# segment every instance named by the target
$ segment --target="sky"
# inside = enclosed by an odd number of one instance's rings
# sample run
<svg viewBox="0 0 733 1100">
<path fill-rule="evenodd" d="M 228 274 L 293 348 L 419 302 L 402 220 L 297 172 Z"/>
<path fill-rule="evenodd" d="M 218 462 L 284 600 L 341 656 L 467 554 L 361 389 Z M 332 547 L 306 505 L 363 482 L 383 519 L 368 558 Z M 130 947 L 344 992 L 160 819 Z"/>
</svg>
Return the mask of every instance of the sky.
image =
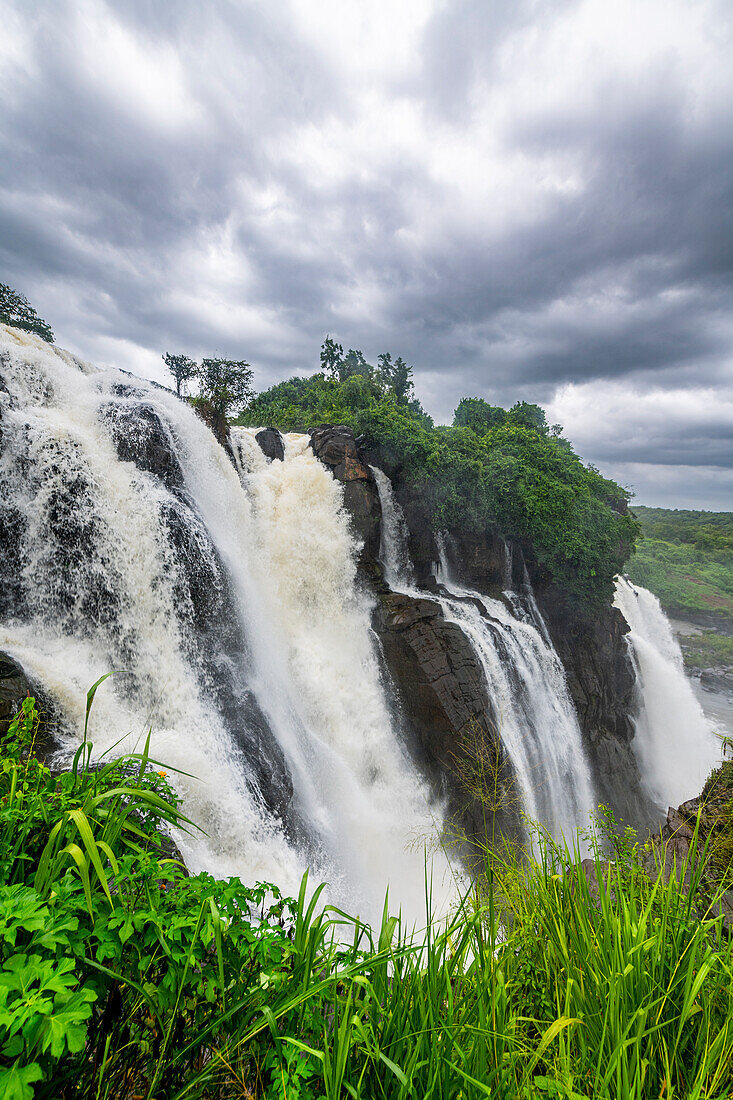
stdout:
<svg viewBox="0 0 733 1100">
<path fill-rule="evenodd" d="M 733 6 L 729 0 L 236 0 L 72 0 L 0 0 L 0 279 L 26 294 L 55 331 L 57 343 L 87 358 L 167 382 L 162 351 L 247 358 L 255 370 L 255 388 L 317 369 L 319 348 L 327 332 L 373 361 L 385 350 L 414 364 L 417 392 L 435 420 L 448 423 L 461 396 L 479 396 L 506 407 L 521 399 L 541 403 L 583 456 L 652 505 L 733 510 Z"/>
</svg>

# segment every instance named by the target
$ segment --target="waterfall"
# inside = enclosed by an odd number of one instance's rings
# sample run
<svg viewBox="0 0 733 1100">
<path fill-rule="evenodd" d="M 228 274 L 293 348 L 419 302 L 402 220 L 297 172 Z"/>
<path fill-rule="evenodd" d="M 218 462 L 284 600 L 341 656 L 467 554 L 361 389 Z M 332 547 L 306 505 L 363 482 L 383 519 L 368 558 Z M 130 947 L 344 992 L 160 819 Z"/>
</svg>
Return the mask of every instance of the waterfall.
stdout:
<svg viewBox="0 0 733 1100">
<path fill-rule="evenodd" d="M 385 579 L 393 590 L 408 590 L 415 587 L 415 570 L 409 552 L 408 529 L 404 514 L 395 494 L 390 480 L 384 472 L 373 465 L 371 469 L 376 481 L 382 513 L 380 544 L 380 560 L 383 567 Z"/>
<path fill-rule="evenodd" d="M 637 710 L 633 746 L 638 758 L 643 781 L 650 796 L 664 809 L 669 805 L 674 806 L 698 794 L 711 770 L 720 761 L 720 746 L 684 672 L 681 652 L 658 599 L 648 590 L 632 584 L 625 578 L 618 578 L 615 601 L 630 627 L 629 646 L 637 677 Z"/>
<path fill-rule="evenodd" d="M 86 690 L 110 668 L 127 670 L 106 682 L 96 696 L 89 724 L 95 755 L 135 749 L 152 729 L 151 754 L 167 764 L 186 811 L 206 832 L 177 838 L 192 870 L 271 881 L 293 892 L 306 865 L 330 883 L 331 899 L 371 917 L 378 916 L 385 888 L 391 886 L 391 902 L 416 917 L 424 910 L 424 845 L 434 843 L 442 827 L 441 807 L 432 803 L 391 725 L 369 627 L 369 604 L 355 587 L 355 547 L 342 506 L 342 488 L 313 456 L 306 437 L 287 437 L 285 461 L 266 461 L 250 431 L 232 433 L 237 469 L 191 408 L 169 391 L 112 369 L 101 371 L 25 333 L 0 326 L 0 566 L 8 585 L 0 598 L 0 647 L 15 657 L 55 703 L 63 750 L 70 754 L 80 739 Z M 449 867 L 439 851 L 432 860 L 436 891 L 450 892 Z"/>
<path fill-rule="evenodd" d="M 490 717 L 515 770 L 525 813 L 530 820 L 540 822 L 558 840 L 564 837 L 572 846 L 579 828 L 587 827 L 596 804 L 576 713 L 569 695 L 562 665 L 552 646 L 529 619 L 520 618 L 501 601 L 461 587 L 448 580 L 444 568 L 442 583 L 450 595 L 440 600 L 446 619 L 459 624 L 471 643 L 485 676 L 493 713 Z"/>
<path fill-rule="evenodd" d="M 493 712 L 489 717 L 511 761 L 518 783 L 522 806 L 527 818 L 541 823 L 559 840 L 563 835 L 572 845 L 579 829 L 588 825 L 596 805 L 578 721 L 567 687 L 564 670 L 550 640 L 525 569 L 522 593 L 506 593 L 504 602 L 459 586 L 449 572 L 445 534 L 438 534 L 439 555 L 438 579 L 448 595 L 439 600 L 445 618 L 459 626 L 470 642 L 485 677 Z M 384 564 L 407 561 L 406 527 L 388 478 L 380 471 L 377 479 L 383 516 L 382 559 Z M 408 590 L 405 573 L 390 565 L 390 585 Z M 511 553 L 506 544 L 506 566 L 510 569 Z"/>
</svg>

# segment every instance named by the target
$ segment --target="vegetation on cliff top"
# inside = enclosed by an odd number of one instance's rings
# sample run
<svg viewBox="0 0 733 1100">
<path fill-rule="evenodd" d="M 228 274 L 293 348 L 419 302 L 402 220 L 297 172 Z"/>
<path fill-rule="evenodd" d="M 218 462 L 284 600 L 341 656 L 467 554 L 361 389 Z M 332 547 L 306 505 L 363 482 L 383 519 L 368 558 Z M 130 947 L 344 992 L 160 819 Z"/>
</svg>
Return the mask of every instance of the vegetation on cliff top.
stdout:
<svg viewBox="0 0 733 1100">
<path fill-rule="evenodd" d="M 685 610 L 700 612 L 715 612 L 718 617 L 733 620 L 733 513 L 666 509 L 635 506 L 634 511 L 640 521 L 643 537 L 627 568 L 632 581 L 650 589 L 660 600 L 665 610 L 684 615 Z"/>
<path fill-rule="evenodd" d="M 349 425 L 369 442 L 385 447 L 398 467 L 398 486 L 421 499 L 435 529 L 493 530 L 530 544 L 539 561 L 578 606 L 589 611 L 612 597 L 614 580 L 632 551 L 638 531 L 637 523 L 627 512 L 628 492 L 579 459 L 557 425 L 549 427 L 541 407 L 521 401 L 507 411 L 477 398 L 461 400 L 452 426 L 435 426 L 414 395 L 410 372 L 406 376 L 404 361 L 382 354 L 377 368 L 368 365 L 360 352 L 327 345 L 322 354 L 325 370 L 308 378 L 292 378 L 276 385 L 254 399 L 236 423 L 253 426 L 273 425 L 285 430 L 303 431 L 324 423 Z"/>
<path fill-rule="evenodd" d="M 71 770 L 54 775 L 31 754 L 37 715 L 28 699 L 0 748 L 0 1092 L 4 1100 L 131 1099 L 356 1100 L 449 1097 L 455 1100 L 555 1098 L 681 1097 L 722 1098 L 733 1090 L 733 947 L 692 863 L 667 882 L 646 875 L 635 840 L 617 842 L 616 860 L 593 886 L 571 854 L 541 839 L 542 858 L 523 864 L 488 856 L 486 874 L 448 919 L 412 933 L 385 909 L 381 927 L 373 931 L 339 910 L 318 908 L 318 896 L 286 900 L 273 888 L 186 874 L 163 835 L 166 822 L 185 825 L 172 790 L 145 753 L 90 770 L 83 746 Z"/>
<path fill-rule="evenodd" d="M 0 322 L 36 334 L 49 343 L 53 343 L 54 337 L 50 326 L 37 313 L 26 297 L 5 284 L 0 283 Z"/>
</svg>

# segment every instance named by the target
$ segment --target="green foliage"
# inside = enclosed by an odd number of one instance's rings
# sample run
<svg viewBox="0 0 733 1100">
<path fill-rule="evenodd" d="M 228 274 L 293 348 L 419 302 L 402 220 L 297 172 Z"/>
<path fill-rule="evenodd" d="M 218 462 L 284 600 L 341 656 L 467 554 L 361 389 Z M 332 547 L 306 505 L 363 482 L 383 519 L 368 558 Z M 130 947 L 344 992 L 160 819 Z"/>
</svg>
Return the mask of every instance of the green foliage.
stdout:
<svg viewBox="0 0 733 1100">
<path fill-rule="evenodd" d="M 145 754 L 91 770 L 83 750 L 70 771 L 54 776 L 30 754 L 37 724 L 33 703 L 28 699 L 1 747 L 0 822 L 6 841 L 20 828 L 27 842 L 2 858 L 0 884 L 0 1097 L 177 1100 L 188 1098 L 315 1100 L 424 1098 L 531 1100 L 538 1096 L 608 1100 L 665 1096 L 721 1098 L 733 1090 L 733 949 L 694 861 L 669 878 L 644 871 L 641 845 L 631 836 L 616 842 L 615 862 L 601 867 L 595 890 L 570 852 L 540 835 L 540 858 L 487 855 L 485 872 L 450 915 L 412 932 L 385 907 L 380 927 L 373 930 L 336 909 L 320 908 L 321 887 L 309 897 L 306 877 L 297 899 L 283 899 L 274 887 L 188 875 L 170 854 L 161 826 L 179 818 L 171 789 Z M 92 908 L 77 861 L 55 863 L 53 884 L 42 892 L 35 885 L 40 853 L 70 805 L 100 806 L 99 796 L 123 786 L 125 794 L 108 799 L 124 817 L 132 806 L 139 831 L 128 837 L 123 826 L 103 849 L 106 821 L 90 808 L 87 816 L 108 888 L 85 853 Z"/>
<path fill-rule="evenodd" d="M 238 361 L 216 357 L 202 359 L 200 364 L 187 356 L 165 353 L 162 357 L 176 384 L 176 391 L 180 397 L 188 381 L 195 379 L 198 383 L 198 395 L 190 400 L 196 406 L 202 407 L 208 411 L 214 420 L 226 426 L 226 418 L 240 413 L 255 395 L 252 386 L 253 371 L 245 360 Z"/>
<path fill-rule="evenodd" d="M 5 284 L 0 283 L 0 322 L 36 334 L 49 343 L 53 343 L 54 339 L 53 333 L 47 322 L 40 318 L 25 296 L 15 291 Z"/>
<path fill-rule="evenodd" d="M 634 510 L 641 524 L 643 538 L 627 568 L 632 581 L 648 588 L 657 596 L 665 609 L 683 613 L 687 609 L 693 611 L 715 611 L 724 617 L 733 618 L 733 513 L 658 509 L 637 506 Z"/>
<path fill-rule="evenodd" d="M 521 402 L 505 413 L 477 399 L 465 399 L 456 410 L 456 423 L 451 427 L 435 427 L 416 402 L 403 403 L 377 373 L 350 375 L 344 382 L 319 374 L 308 379 L 294 378 L 276 385 L 253 401 L 239 422 L 253 426 L 274 424 L 286 430 L 303 430 L 325 423 L 350 425 L 357 434 L 390 450 L 398 462 L 401 487 L 421 499 L 436 530 L 455 528 L 478 531 L 490 528 L 531 545 L 540 563 L 547 568 L 579 608 L 588 613 L 612 597 L 614 578 L 630 555 L 638 529 L 636 521 L 625 513 L 628 493 L 581 462 L 568 442 L 548 427 L 541 408 Z"/>
<path fill-rule="evenodd" d="M 210 404 L 217 416 L 224 417 L 237 414 L 251 399 L 254 392 L 251 385 L 253 373 L 247 362 L 218 358 L 203 358 L 200 370 L 200 382 L 201 394 Z"/>
<path fill-rule="evenodd" d="M 468 427 L 478 435 L 484 435 L 491 429 L 505 423 L 507 416 L 506 410 L 498 406 L 492 406 L 482 398 L 463 398 L 459 403 L 455 411 L 453 423 L 454 427 Z"/>
<path fill-rule="evenodd" d="M 320 357 L 321 367 L 325 376 L 338 383 L 344 383 L 355 377 L 359 377 L 363 383 L 370 386 L 372 396 L 377 400 L 389 393 L 399 405 L 414 404 L 417 410 L 421 411 L 419 402 L 415 402 L 413 384 L 413 369 L 400 356 L 393 360 L 391 353 L 383 353 L 378 356 L 378 364 L 376 368 L 368 363 L 360 350 L 350 349 L 345 355 L 342 346 L 327 335 L 321 348 Z"/>
</svg>

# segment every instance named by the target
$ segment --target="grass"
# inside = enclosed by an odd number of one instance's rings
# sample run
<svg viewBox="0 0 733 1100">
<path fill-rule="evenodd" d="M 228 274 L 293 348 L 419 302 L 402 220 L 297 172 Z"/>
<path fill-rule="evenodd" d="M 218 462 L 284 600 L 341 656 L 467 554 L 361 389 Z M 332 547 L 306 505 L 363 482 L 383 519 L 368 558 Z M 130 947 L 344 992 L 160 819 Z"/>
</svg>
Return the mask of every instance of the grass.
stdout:
<svg viewBox="0 0 733 1100">
<path fill-rule="evenodd" d="M 326 905 L 304 879 L 298 899 L 282 899 L 275 888 L 189 875 L 167 852 L 163 830 L 181 817 L 172 792 L 145 754 L 90 771 L 83 751 L 71 771 L 54 776 L 31 755 L 36 716 L 29 700 L 3 745 L 0 779 L 0 825 L 6 837 L 0 860 L 0 1098 L 29 1100 L 33 1097 L 173 1100 L 234 1097 L 291 1100 L 474 1098 L 721 1098 L 733 1092 L 733 949 L 700 871 L 707 854 L 698 852 L 668 881 L 643 871 L 644 853 L 633 836 L 616 842 L 615 857 L 592 886 L 573 854 L 540 836 L 537 859 L 485 852 L 484 869 L 448 919 L 410 930 L 386 905 L 379 929 Z"/>
</svg>

